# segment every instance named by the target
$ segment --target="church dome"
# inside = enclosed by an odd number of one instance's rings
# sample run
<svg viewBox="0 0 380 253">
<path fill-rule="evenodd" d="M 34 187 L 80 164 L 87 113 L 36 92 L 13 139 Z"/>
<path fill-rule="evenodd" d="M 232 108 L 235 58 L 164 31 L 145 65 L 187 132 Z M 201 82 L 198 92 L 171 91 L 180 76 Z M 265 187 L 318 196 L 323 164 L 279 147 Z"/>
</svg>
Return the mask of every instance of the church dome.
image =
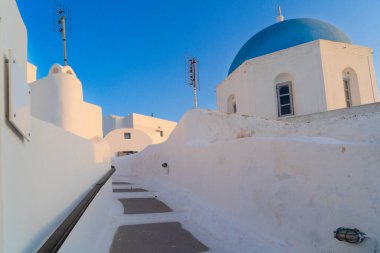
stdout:
<svg viewBox="0 0 380 253">
<path fill-rule="evenodd" d="M 276 23 L 262 30 L 249 39 L 238 52 L 233 61 L 230 67 L 228 74 L 229 75 L 245 61 L 256 57 L 268 54 L 305 43 L 320 39 L 321 39 L 352 44 L 350 38 L 342 31 L 336 27 L 328 23 L 316 19 L 306 18 L 301 18 L 297 19 L 291 19 Z"/>
</svg>

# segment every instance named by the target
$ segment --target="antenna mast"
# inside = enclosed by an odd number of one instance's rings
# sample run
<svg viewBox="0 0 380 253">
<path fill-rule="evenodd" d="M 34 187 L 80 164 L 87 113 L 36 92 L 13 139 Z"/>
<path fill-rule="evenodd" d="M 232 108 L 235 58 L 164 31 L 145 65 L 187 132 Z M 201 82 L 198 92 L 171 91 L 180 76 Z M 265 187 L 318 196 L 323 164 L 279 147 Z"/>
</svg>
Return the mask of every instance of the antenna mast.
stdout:
<svg viewBox="0 0 380 253">
<path fill-rule="evenodd" d="M 67 66 L 67 52 L 66 35 L 66 19 L 63 8 L 58 11 L 61 16 L 58 22 L 61 26 L 60 30 L 59 31 L 62 35 L 63 44 L 64 62 L 64 66 Z"/>
<path fill-rule="evenodd" d="M 55 0 L 53 2 L 53 16 L 55 24 L 55 26 L 58 30 L 59 33 L 61 33 L 63 45 L 64 66 L 68 66 L 67 53 L 67 41 L 68 27 L 67 25 L 71 26 L 71 10 L 69 9 L 64 8 L 64 7 L 60 2 L 59 4 L 59 8 L 55 10 L 55 4 L 56 6 Z M 55 15 L 59 14 L 58 15 L 58 16 Z"/>
<path fill-rule="evenodd" d="M 194 107 L 195 109 L 198 108 L 197 91 L 200 87 L 199 82 L 199 60 L 194 57 L 191 57 L 186 60 L 187 82 L 187 84 L 193 86 L 194 98 Z"/>
</svg>

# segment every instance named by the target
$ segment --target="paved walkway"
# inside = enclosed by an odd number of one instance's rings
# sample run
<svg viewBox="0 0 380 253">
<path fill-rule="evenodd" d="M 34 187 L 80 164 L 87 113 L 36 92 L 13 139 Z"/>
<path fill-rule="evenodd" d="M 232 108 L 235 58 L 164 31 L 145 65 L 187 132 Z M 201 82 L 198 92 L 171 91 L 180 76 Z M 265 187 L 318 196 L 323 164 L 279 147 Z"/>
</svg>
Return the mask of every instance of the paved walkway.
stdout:
<svg viewBox="0 0 380 253">
<path fill-rule="evenodd" d="M 117 215 L 125 215 L 130 224 L 118 225 L 113 237 L 111 246 L 109 250 L 110 253 L 188 253 L 205 252 L 209 250 L 208 247 L 198 240 L 188 231 L 182 227 L 182 225 L 176 217 L 176 211 L 164 203 L 154 194 L 140 186 L 124 179 L 114 178 L 112 183 L 114 195 L 123 206 L 123 214 Z"/>
</svg>

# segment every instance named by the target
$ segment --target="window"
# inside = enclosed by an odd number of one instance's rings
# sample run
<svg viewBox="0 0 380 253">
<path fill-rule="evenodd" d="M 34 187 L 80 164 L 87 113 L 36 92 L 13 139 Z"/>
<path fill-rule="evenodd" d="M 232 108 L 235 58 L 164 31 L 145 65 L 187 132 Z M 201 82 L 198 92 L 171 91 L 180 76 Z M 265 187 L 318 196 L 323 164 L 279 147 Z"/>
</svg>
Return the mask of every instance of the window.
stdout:
<svg viewBox="0 0 380 253">
<path fill-rule="evenodd" d="M 155 134 L 158 136 L 163 137 L 163 131 L 161 130 L 155 130 Z"/>
<path fill-rule="evenodd" d="M 352 105 L 351 95 L 350 86 L 350 79 L 348 78 L 344 78 L 343 81 L 344 90 L 346 106 L 349 107 L 353 106 Z"/>
<path fill-rule="evenodd" d="M 283 83 L 277 84 L 276 90 L 277 90 L 278 111 L 279 118 L 280 117 L 289 115 L 293 115 L 294 113 L 292 97 L 292 87 L 291 82 L 287 82 Z"/>
<path fill-rule="evenodd" d="M 237 113 L 237 108 L 235 95 L 233 94 L 229 96 L 227 100 L 227 113 L 231 114 L 232 113 Z"/>
<path fill-rule="evenodd" d="M 129 133 L 124 133 L 124 139 L 131 139 L 131 133 L 127 132 Z"/>
<path fill-rule="evenodd" d="M 346 67 L 342 72 L 342 82 L 337 85 L 341 85 L 339 91 L 339 97 L 341 98 L 340 103 L 341 107 L 346 107 L 348 108 L 354 106 L 363 104 L 362 103 L 362 96 L 365 94 L 359 94 L 361 93 L 359 87 L 358 77 L 354 69 L 350 67 Z M 366 93 L 365 97 L 366 95 L 371 96 L 366 98 L 370 99 L 374 97 L 369 93 Z"/>
</svg>

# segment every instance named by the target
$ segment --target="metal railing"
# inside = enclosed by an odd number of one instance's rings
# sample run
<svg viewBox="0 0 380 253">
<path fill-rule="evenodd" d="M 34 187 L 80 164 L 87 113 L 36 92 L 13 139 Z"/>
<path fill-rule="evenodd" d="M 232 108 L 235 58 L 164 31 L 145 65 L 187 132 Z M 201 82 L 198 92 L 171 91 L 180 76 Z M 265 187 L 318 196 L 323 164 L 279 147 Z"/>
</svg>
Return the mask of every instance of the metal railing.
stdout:
<svg viewBox="0 0 380 253">
<path fill-rule="evenodd" d="M 65 241 L 87 208 L 100 190 L 113 174 L 115 171 L 115 167 L 111 166 L 111 168 L 96 184 L 86 195 L 82 200 L 59 226 L 42 246 L 37 252 L 40 253 L 54 253 L 58 251 Z"/>
</svg>

